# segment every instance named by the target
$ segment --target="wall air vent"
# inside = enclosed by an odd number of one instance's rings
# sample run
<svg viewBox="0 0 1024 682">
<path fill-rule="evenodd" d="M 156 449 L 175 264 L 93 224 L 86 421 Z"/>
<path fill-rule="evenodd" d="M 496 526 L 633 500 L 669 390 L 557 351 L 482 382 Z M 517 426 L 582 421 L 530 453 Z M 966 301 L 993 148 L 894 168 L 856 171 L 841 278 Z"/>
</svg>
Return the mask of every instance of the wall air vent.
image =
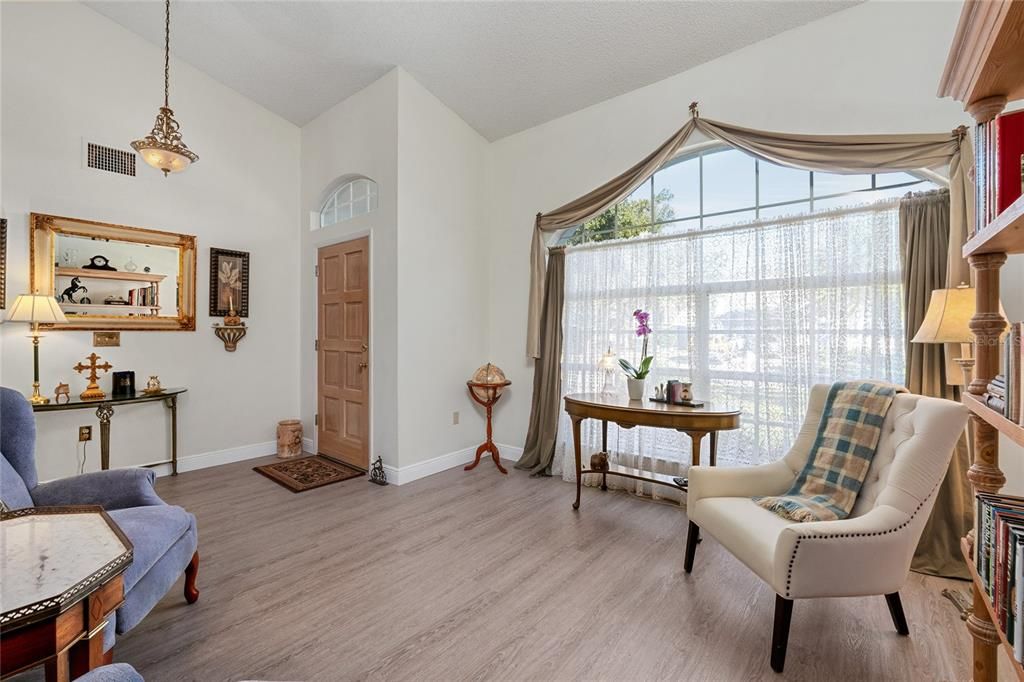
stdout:
<svg viewBox="0 0 1024 682">
<path fill-rule="evenodd" d="M 136 177 L 136 154 L 132 151 L 124 150 L 88 142 L 86 148 L 87 167 L 95 169 L 132 177 Z"/>
</svg>

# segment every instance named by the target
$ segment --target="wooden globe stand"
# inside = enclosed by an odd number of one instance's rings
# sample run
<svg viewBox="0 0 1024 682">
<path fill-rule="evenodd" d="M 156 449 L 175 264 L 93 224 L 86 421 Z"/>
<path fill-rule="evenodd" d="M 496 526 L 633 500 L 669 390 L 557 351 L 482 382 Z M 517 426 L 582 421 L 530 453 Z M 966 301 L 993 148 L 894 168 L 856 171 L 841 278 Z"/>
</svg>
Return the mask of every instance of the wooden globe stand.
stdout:
<svg viewBox="0 0 1024 682">
<path fill-rule="evenodd" d="M 468 471 L 473 469 L 479 464 L 484 453 L 489 452 L 498 470 L 502 473 L 507 475 L 508 471 L 500 464 L 499 451 L 492 438 L 492 407 L 501 397 L 500 390 L 512 383 L 506 380 L 503 384 L 489 384 L 467 381 L 470 394 L 474 401 L 486 408 L 486 441 L 477 448 L 474 462 L 465 466 L 463 470 Z M 474 389 L 479 389 L 485 392 L 487 399 L 481 399 Z"/>
</svg>

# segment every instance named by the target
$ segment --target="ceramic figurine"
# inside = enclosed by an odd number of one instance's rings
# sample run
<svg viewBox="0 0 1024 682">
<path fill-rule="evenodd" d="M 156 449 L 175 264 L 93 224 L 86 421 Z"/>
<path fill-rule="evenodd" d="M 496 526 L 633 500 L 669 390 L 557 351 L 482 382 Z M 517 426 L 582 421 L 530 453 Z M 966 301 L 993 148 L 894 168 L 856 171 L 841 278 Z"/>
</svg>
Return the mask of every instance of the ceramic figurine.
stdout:
<svg viewBox="0 0 1024 682">
<path fill-rule="evenodd" d="M 149 394 L 160 393 L 163 389 L 160 383 L 159 379 L 157 375 L 151 375 L 143 392 Z"/>
</svg>

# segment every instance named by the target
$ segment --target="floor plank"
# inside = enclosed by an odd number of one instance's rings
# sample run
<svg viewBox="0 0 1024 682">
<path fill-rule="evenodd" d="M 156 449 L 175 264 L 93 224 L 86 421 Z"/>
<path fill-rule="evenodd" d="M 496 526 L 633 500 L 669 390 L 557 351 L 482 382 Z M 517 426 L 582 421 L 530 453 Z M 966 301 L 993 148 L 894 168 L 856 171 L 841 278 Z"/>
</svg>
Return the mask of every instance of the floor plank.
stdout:
<svg viewBox="0 0 1024 682">
<path fill-rule="evenodd" d="M 133 663 L 149 681 L 174 680 L 593 680 L 963 680 L 969 677 L 969 637 L 953 606 L 938 593 L 950 584 L 966 590 L 966 584 L 912 574 L 902 595 L 913 635 L 905 639 L 894 632 L 883 598 L 797 601 L 784 677 L 767 668 L 774 593 L 709 537 L 700 546 L 692 575 L 682 570 L 686 518 L 680 507 L 641 500 L 624 493 L 585 489 L 580 513 L 572 512 L 573 487 L 556 479 L 533 479 L 513 468 L 506 478 L 485 463 L 471 473 L 456 468 L 405 486 L 377 487 L 362 477 L 296 495 L 251 470 L 255 460 L 159 479 L 157 489 L 167 501 L 184 506 L 198 516 L 201 556 L 199 603 L 185 605 L 179 584 L 135 630 L 119 639 L 114 659 Z"/>
</svg>

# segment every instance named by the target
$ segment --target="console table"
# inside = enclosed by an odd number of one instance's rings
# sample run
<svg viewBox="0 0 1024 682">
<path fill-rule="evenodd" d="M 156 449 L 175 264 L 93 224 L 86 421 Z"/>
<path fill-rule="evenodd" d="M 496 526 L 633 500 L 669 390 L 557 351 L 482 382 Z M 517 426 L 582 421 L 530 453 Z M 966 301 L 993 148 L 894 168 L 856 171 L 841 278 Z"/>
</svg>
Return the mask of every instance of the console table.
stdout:
<svg viewBox="0 0 1024 682">
<path fill-rule="evenodd" d="M 4 548 L 0 562 L 0 645 L 4 651 L 0 663 L 0 678 L 40 665 L 46 665 L 46 679 L 62 682 L 78 677 L 110 660 L 113 652 L 103 653 L 104 628 L 112 627 L 108 617 L 124 602 L 123 574 L 133 561 L 133 546 L 120 529 L 99 506 L 76 507 L 36 507 L 0 514 L 0 543 Z"/>
<path fill-rule="evenodd" d="M 716 466 L 718 431 L 738 429 L 740 425 L 740 411 L 714 409 L 710 404 L 697 408 L 642 400 L 632 401 L 623 396 L 599 394 L 576 394 L 564 396 L 565 408 L 572 422 L 576 477 L 576 498 L 572 508 L 579 510 L 583 473 L 602 473 L 602 490 L 607 490 L 606 478 L 608 474 L 679 488 L 670 476 L 645 472 L 638 469 L 612 464 L 601 470 L 581 468 L 581 422 L 589 417 L 602 421 L 602 453 L 607 454 L 607 428 L 609 420 L 626 429 L 641 426 L 673 429 L 688 434 L 692 443 L 692 465 L 700 465 L 700 446 L 704 436 L 710 435 L 710 466 Z"/>
<path fill-rule="evenodd" d="M 109 395 L 105 398 L 86 400 L 75 397 L 64 403 L 53 402 L 46 404 L 36 404 L 32 406 L 34 412 L 51 412 L 95 407 L 100 426 L 101 469 L 105 470 L 109 469 L 110 459 L 110 427 L 115 405 L 139 404 L 162 401 L 171 412 L 171 459 L 145 464 L 149 467 L 170 463 L 172 467 L 172 475 L 177 475 L 177 397 L 188 390 L 184 387 L 163 389 L 160 393 L 149 393 L 139 392 L 129 396 L 119 396 Z"/>
</svg>

